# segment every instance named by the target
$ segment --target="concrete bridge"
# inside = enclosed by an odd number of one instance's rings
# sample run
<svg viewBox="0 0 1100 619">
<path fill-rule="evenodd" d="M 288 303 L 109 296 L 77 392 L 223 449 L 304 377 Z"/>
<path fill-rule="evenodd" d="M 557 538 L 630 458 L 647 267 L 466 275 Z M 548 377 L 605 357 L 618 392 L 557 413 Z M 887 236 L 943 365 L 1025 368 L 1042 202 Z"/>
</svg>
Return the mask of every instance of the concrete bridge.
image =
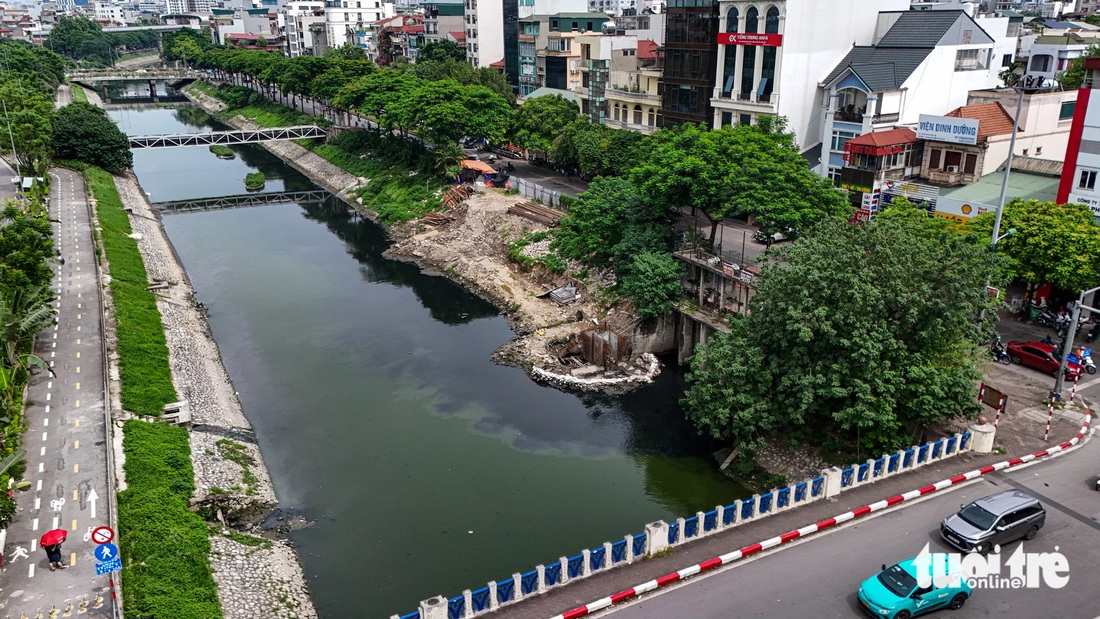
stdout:
<svg viewBox="0 0 1100 619">
<path fill-rule="evenodd" d="M 333 194 L 324 190 L 311 190 L 307 191 L 272 193 L 254 193 L 212 198 L 162 202 L 151 205 L 164 213 L 187 213 L 191 212 L 264 206 L 273 204 L 321 202 Z"/>
<path fill-rule="evenodd" d="M 206 75 L 201 71 L 186 69 L 104 69 L 102 70 L 77 71 L 66 74 L 70 81 L 91 82 L 148 80 L 160 80 L 173 81 L 185 79 L 197 79 Z"/>
<path fill-rule="evenodd" d="M 254 130 L 211 131 L 200 133 L 191 133 L 131 136 L 129 139 L 131 148 L 157 148 L 205 145 L 232 145 L 263 142 L 277 140 L 286 140 L 316 138 L 325 138 L 327 134 L 326 130 L 318 126 L 308 125 Z"/>
</svg>

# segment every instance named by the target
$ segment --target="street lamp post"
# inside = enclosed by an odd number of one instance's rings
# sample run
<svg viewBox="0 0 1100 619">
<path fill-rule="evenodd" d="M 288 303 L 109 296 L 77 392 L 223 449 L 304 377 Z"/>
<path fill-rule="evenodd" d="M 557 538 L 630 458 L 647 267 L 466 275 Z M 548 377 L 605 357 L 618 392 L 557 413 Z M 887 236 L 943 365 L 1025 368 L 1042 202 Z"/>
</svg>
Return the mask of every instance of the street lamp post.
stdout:
<svg viewBox="0 0 1100 619">
<path fill-rule="evenodd" d="M 1100 313 L 1100 309 L 1095 308 L 1083 305 L 1084 298 L 1093 292 L 1100 291 L 1100 286 L 1087 290 L 1080 291 L 1079 297 L 1072 310 L 1070 320 L 1065 338 L 1054 392 L 1060 394 L 1064 384 L 1065 373 L 1068 362 L 1068 356 L 1072 351 L 1074 340 L 1076 336 L 1081 308 Z"/>
</svg>

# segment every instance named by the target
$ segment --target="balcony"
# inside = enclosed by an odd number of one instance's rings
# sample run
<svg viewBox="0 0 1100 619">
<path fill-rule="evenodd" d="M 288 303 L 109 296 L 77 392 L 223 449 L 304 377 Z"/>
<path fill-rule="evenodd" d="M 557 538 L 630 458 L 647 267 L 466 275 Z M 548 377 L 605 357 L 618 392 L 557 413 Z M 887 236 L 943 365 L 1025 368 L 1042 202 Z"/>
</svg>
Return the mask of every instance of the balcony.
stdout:
<svg viewBox="0 0 1100 619">
<path fill-rule="evenodd" d="M 610 118 L 605 118 L 603 123 L 605 126 L 632 131 L 648 135 L 656 131 L 657 127 L 652 125 L 640 124 L 624 121 L 614 120 Z"/>
<path fill-rule="evenodd" d="M 778 96 L 775 92 L 763 95 L 756 95 L 750 92 L 719 92 L 715 99 L 719 101 L 734 101 L 751 105 L 764 107 L 771 110 L 778 102 Z"/>
<path fill-rule="evenodd" d="M 632 102 L 659 103 L 660 99 L 659 95 L 639 92 L 632 92 L 608 87 L 605 91 L 607 98 L 612 99 L 626 100 Z"/>
</svg>

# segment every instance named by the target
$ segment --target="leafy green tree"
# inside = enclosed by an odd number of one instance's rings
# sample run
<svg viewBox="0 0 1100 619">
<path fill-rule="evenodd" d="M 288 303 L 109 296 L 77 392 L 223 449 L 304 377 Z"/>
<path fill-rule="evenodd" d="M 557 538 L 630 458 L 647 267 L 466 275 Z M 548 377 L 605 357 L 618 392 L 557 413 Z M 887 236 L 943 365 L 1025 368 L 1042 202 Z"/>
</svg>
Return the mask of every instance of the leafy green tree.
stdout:
<svg viewBox="0 0 1100 619">
<path fill-rule="evenodd" d="M 333 99 L 333 103 L 340 108 L 351 110 L 358 110 L 377 121 L 380 129 L 391 129 L 397 125 L 398 117 L 392 113 L 393 108 L 419 86 L 419 80 L 411 74 L 397 71 L 375 71 L 374 73 L 350 83 L 340 90 Z"/>
<path fill-rule="evenodd" d="M 577 104 L 559 95 L 549 95 L 526 100 L 518 109 L 515 122 L 513 143 L 529 151 L 545 153 L 550 151 L 557 136 L 578 117 L 579 111 Z"/>
<path fill-rule="evenodd" d="M 631 296 L 638 316 L 642 318 L 654 318 L 670 313 L 675 301 L 683 296 L 681 280 L 684 274 L 684 266 L 669 253 L 644 252 L 634 256 L 627 273 L 621 280 L 622 291 Z"/>
<path fill-rule="evenodd" d="M 782 131 L 783 122 L 750 126 L 727 127 L 712 132 L 691 124 L 655 133 L 647 143 L 648 156 L 631 173 L 631 178 L 649 199 L 673 211 L 685 206 L 701 209 L 712 222 L 711 241 L 715 240 L 718 223 L 726 216 L 753 216 L 762 222 L 765 229 L 806 229 L 826 216 L 845 214 L 850 208 L 846 200 L 828 181 L 811 172 L 798 152 L 792 134 Z"/>
<path fill-rule="evenodd" d="M 641 207 L 642 197 L 630 182 L 621 178 L 600 177 L 595 179 L 561 219 L 551 247 L 563 257 L 578 260 L 593 266 L 602 267 L 608 263 L 614 254 L 614 248 L 622 240 L 628 213 Z"/>
<path fill-rule="evenodd" d="M 48 151 L 50 128 L 54 113 L 54 106 L 52 97 L 38 90 L 28 90 L 18 81 L 9 80 L 0 81 L 0 113 L 5 115 L 4 123 L 11 132 L 10 138 L 14 143 L 15 153 L 19 166 L 29 174 L 36 162 L 44 159 Z"/>
<path fill-rule="evenodd" d="M 1039 283 L 1045 281 L 1065 290 L 1078 291 L 1096 286 L 1100 269 L 1100 229 L 1088 206 L 1077 204 L 1062 204 L 1016 199 L 1005 205 L 1000 232 L 1015 228 L 1015 233 L 1004 238 L 997 243 L 998 250 L 1009 258 L 1009 272 L 1015 277 L 1028 282 Z M 991 234 L 995 213 L 985 213 L 973 219 L 968 227 L 988 241 Z"/>
<path fill-rule="evenodd" d="M 853 226 L 841 218 L 828 218 L 790 246 L 779 250 L 781 261 L 764 263 L 748 315 L 732 320 L 729 334 L 717 334 L 698 347 L 690 360 L 689 387 L 682 402 L 688 418 L 700 431 L 750 450 L 766 437 L 793 436 L 814 441 L 831 432 L 856 438 L 863 446 L 878 450 L 912 444 L 910 433 L 924 425 L 976 410 L 972 389 L 980 374 L 973 344 L 988 336 L 990 325 L 977 323 L 980 310 L 993 310 L 996 302 L 984 294 L 983 283 L 988 275 L 996 286 L 1002 281 L 1001 260 L 989 251 L 988 245 L 938 227 L 930 218 L 886 217 L 869 226 Z"/>
<path fill-rule="evenodd" d="M 102 29 L 98 22 L 80 16 L 61 16 L 52 29 L 44 45 L 62 55 L 89 63 L 95 66 L 108 66 L 112 64 L 113 54 L 110 38 Z"/>
<path fill-rule="evenodd" d="M 54 124 L 51 141 L 55 157 L 63 159 L 75 159 L 97 166 L 114 173 L 118 173 L 132 166 L 132 157 L 128 139 L 102 109 L 83 102 L 77 102 L 64 107 L 58 111 Z"/>
<path fill-rule="evenodd" d="M 42 218 L 28 217 L 26 212 L 12 204 L 7 204 L 0 213 L 0 291 L 28 290 L 46 286 L 52 277 L 52 272 L 46 260 L 53 257 L 54 247 L 52 240 L 50 224 Z"/>
<path fill-rule="evenodd" d="M 443 62 L 447 60 L 453 60 L 461 62 L 465 62 L 465 55 L 463 51 L 455 42 L 447 40 L 440 40 L 426 42 L 420 49 L 417 58 L 417 63 L 430 62 Z"/>
<path fill-rule="evenodd" d="M 1060 85 L 1065 90 L 1075 90 L 1081 87 L 1086 76 L 1085 63 L 1086 59 L 1094 57 L 1100 56 L 1100 44 L 1092 43 L 1086 49 L 1082 55 L 1071 59 L 1069 65 L 1065 71 L 1057 75 L 1056 78 Z"/>
<path fill-rule="evenodd" d="M 342 60 L 359 60 L 366 61 L 367 58 L 363 49 L 357 46 L 350 44 L 345 44 L 338 47 L 330 47 L 325 49 L 323 57 L 327 59 Z"/>
<path fill-rule="evenodd" d="M 17 288 L 7 290 L 0 297 L 0 337 L 3 341 L 4 347 L 3 367 L 9 372 L 6 384 L 13 384 L 10 372 L 34 366 L 50 371 L 48 364 L 40 358 L 27 352 L 36 333 L 54 322 L 56 311 L 51 304 L 53 296 L 47 287 L 38 287 L 33 289 Z"/>
<path fill-rule="evenodd" d="M 36 45 L 23 41 L 0 37 L 0 55 L 4 60 L 4 79 L 18 83 L 23 88 L 38 90 L 40 94 L 52 94 L 60 83 L 64 81 L 65 61 L 62 57 L 46 47 Z"/>
</svg>

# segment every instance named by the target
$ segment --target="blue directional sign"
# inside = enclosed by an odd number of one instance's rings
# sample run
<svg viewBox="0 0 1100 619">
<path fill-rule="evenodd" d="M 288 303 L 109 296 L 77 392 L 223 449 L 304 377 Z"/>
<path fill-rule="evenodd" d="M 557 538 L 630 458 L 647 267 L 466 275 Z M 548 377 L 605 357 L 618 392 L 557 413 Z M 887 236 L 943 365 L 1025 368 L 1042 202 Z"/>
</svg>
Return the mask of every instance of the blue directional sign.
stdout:
<svg viewBox="0 0 1100 619">
<path fill-rule="evenodd" d="M 118 557 L 118 548 L 113 544 L 108 543 L 106 544 L 98 545 L 93 553 L 98 561 L 108 561 Z"/>
<path fill-rule="evenodd" d="M 97 575 L 104 575 L 116 571 L 120 571 L 122 566 L 120 557 L 116 557 L 107 561 L 102 561 L 95 564 L 95 570 Z"/>
</svg>

